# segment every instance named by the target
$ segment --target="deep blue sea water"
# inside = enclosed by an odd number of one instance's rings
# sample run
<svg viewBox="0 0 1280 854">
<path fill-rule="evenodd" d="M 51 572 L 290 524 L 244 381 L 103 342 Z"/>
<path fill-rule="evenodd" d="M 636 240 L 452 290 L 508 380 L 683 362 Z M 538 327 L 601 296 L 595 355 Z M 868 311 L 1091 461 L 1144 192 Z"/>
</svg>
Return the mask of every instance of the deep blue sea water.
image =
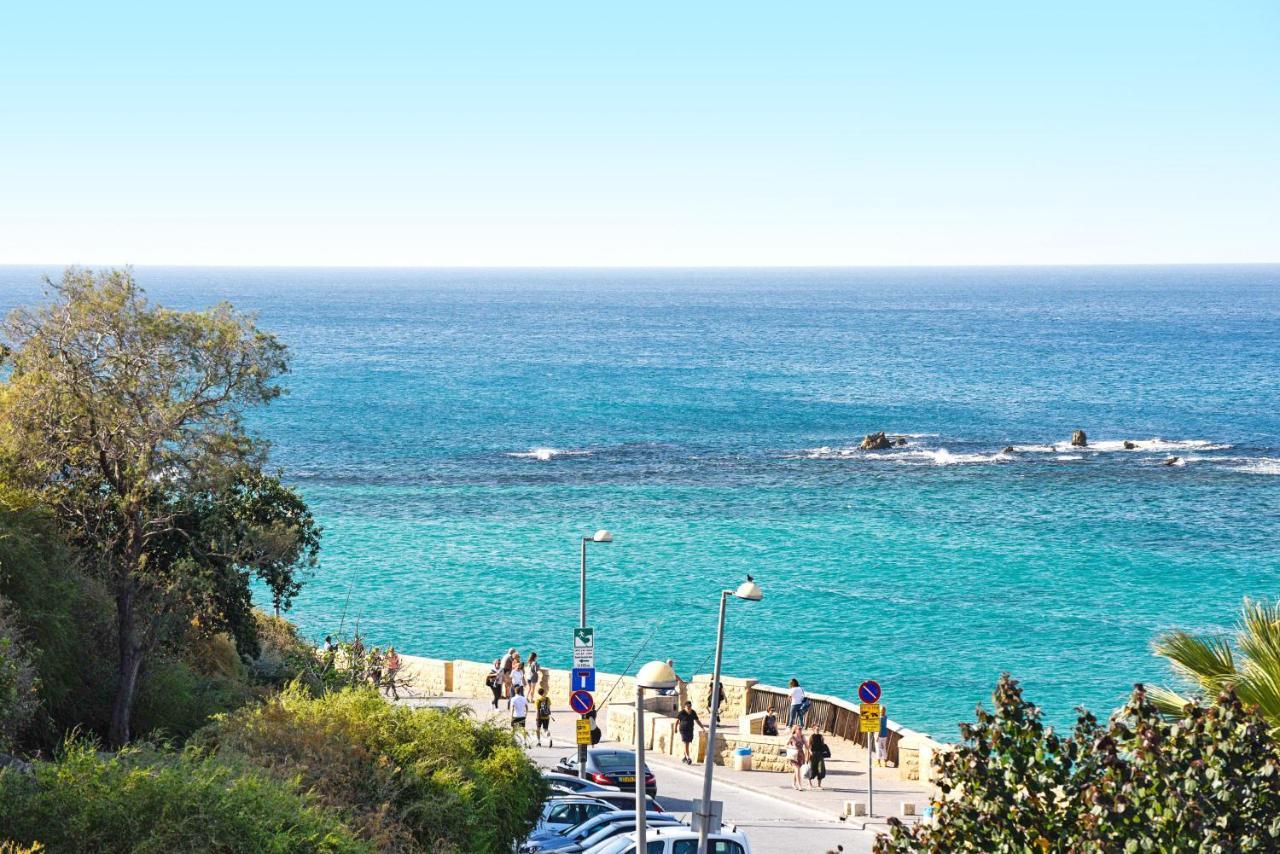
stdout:
<svg viewBox="0 0 1280 854">
<path fill-rule="evenodd" d="M 137 269 L 153 297 L 183 307 L 226 299 L 252 311 L 293 350 L 290 394 L 253 421 L 326 527 L 323 560 L 292 614 L 313 638 L 356 620 L 369 640 L 432 656 L 487 658 L 514 644 L 564 666 L 576 617 L 578 537 L 607 526 L 617 542 L 591 550 L 590 622 L 597 627 L 600 668 L 672 656 L 683 673 L 709 670 L 718 591 L 752 572 L 767 594 L 763 602 L 730 606 L 725 672 L 849 695 L 861 679 L 878 678 L 893 718 L 947 739 L 1007 669 L 1055 722 L 1070 722 L 1076 703 L 1108 712 L 1137 680 L 1168 681 L 1167 667 L 1150 653 L 1151 638 L 1171 625 L 1206 631 L 1230 626 L 1243 596 L 1280 597 L 1280 267 L 791 271 L 504 271 Z M 40 298 L 39 270 L 0 267 L 0 308 Z M 908 446 L 872 454 L 853 450 L 863 434 L 879 429 L 911 436 Z M 1065 446 L 1074 428 L 1084 428 L 1095 445 L 1084 452 Z"/>
</svg>

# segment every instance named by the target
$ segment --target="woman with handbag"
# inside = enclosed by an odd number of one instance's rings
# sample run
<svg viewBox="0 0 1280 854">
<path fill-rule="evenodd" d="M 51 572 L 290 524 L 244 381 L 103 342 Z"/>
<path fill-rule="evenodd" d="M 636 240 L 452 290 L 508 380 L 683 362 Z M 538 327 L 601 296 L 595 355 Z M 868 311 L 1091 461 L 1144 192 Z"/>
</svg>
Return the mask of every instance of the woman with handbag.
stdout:
<svg viewBox="0 0 1280 854">
<path fill-rule="evenodd" d="M 825 740 L 818 726 L 814 724 L 808 743 L 809 765 L 805 776 L 809 779 L 810 787 L 822 788 L 822 781 L 826 775 L 825 760 L 831 756 L 830 748 L 825 744 Z"/>
<path fill-rule="evenodd" d="M 497 710 L 499 701 L 502 697 L 504 680 L 503 679 L 502 661 L 499 659 L 494 661 L 492 670 L 484 682 L 491 690 L 493 696 L 492 705 L 493 709 Z"/>
<path fill-rule="evenodd" d="M 797 725 L 793 727 L 791 736 L 787 742 L 786 755 L 793 768 L 793 788 L 797 790 L 803 790 L 802 770 L 807 761 L 807 744 L 801 727 Z"/>
</svg>

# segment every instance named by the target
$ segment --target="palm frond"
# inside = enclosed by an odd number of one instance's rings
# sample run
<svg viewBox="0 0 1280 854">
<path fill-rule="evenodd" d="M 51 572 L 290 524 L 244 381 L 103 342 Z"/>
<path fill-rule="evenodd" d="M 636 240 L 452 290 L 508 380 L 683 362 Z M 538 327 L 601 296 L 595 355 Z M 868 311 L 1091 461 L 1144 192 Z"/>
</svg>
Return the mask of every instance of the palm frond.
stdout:
<svg viewBox="0 0 1280 854">
<path fill-rule="evenodd" d="M 1180 675 L 1200 685 L 1206 693 L 1215 694 L 1234 681 L 1238 675 L 1231 647 L 1225 638 L 1200 638 L 1181 631 L 1168 632 L 1154 642 L 1155 653 L 1169 660 L 1175 671 Z"/>
<path fill-rule="evenodd" d="M 1157 708 L 1162 714 L 1172 717 L 1182 717 L 1185 713 L 1186 708 L 1193 703 L 1192 699 L 1178 694 L 1171 690 L 1157 686 L 1146 686 L 1147 697 Z"/>
</svg>

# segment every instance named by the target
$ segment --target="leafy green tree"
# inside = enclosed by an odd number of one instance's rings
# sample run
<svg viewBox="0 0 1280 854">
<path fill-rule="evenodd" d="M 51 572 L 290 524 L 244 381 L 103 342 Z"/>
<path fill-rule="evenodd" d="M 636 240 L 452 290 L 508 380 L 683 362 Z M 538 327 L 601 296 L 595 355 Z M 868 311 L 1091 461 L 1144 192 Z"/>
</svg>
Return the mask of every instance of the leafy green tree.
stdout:
<svg viewBox="0 0 1280 854">
<path fill-rule="evenodd" d="M 1171 720 L 1162 714 L 1141 684 L 1105 728 L 1084 712 L 1070 738 L 1063 740 L 1039 725 L 1040 712 L 1024 700 L 1015 682 L 1005 675 L 996 689 L 994 714 L 979 710 L 976 723 L 963 727 L 964 742 L 937 759 L 941 794 L 932 823 L 909 828 L 893 818 L 890 833 L 877 839 L 877 852 L 1103 852 L 1176 851 L 1217 852 L 1270 851 L 1280 849 L 1280 748 L 1268 734 L 1266 721 L 1227 690 L 1206 708 L 1192 703 L 1183 718 Z"/>
<path fill-rule="evenodd" d="M 261 549 L 259 564 L 230 546 L 252 549 L 270 540 L 262 534 L 289 523 L 288 511 L 265 524 L 257 517 L 259 492 L 278 510 L 291 503 L 270 480 L 258 480 L 267 449 L 246 432 L 242 417 L 248 408 L 268 403 L 283 391 L 277 380 L 288 369 L 284 345 L 225 303 L 203 311 L 174 311 L 149 302 L 128 271 L 95 272 L 70 268 L 52 288 L 52 304 L 11 314 L 4 333 L 11 373 L 0 391 L 0 435 L 9 475 L 53 508 L 74 543 L 82 548 L 88 569 L 104 581 L 115 603 L 118 683 L 109 730 L 110 741 L 118 745 L 128 741 L 132 708 L 143 666 L 176 624 L 191 620 L 234 621 L 237 639 L 246 639 L 247 569 L 261 569 L 282 605 L 295 589 L 281 574 L 290 549 Z M 229 533 L 218 528 L 217 521 L 240 513 L 250 524 Z M 308 554 L 305 533 L 296 554 Z"/>
<path fill-rule="evenodd" d="M 1155 652 L 1170 661 L 1176 672 L 1199 688 L 1201 697 L 1213 697 L 1230 688 L 1247 705 L 1255 706 L 1268 721 L 1273 729 L 1280 730 L 1280 603 L 1267 604 L 1245 599 L 1234 641 L 1224 636 L 1198 637 L 1179 630 L 1163 634 L 1154 644 Z M 1190 707 L 1192 699 L 1168 689 L 1152 687 L 1151 696 L 1157 706 L 1167 714 L 1181 715 Z"/>
</svg>

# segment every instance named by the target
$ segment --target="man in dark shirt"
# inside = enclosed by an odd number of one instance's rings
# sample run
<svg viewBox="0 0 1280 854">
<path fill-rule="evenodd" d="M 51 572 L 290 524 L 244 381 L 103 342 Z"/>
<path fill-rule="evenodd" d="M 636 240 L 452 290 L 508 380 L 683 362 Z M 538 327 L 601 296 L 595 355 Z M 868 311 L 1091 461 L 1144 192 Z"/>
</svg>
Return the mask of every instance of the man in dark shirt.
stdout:
<svg viewBox="0 0 1280 854">
<path fill-rule="evenodd" d="M 682 762 L 686 764 L 693 764 L 690 755 L 690 746 L 693 740 L 694 726 L 705 728 L 694 710 L 691 701 L 686 701 L 683 708 L 676 716 L 678 730 L 683 743 L 684 751 Z"/>
</svg>

